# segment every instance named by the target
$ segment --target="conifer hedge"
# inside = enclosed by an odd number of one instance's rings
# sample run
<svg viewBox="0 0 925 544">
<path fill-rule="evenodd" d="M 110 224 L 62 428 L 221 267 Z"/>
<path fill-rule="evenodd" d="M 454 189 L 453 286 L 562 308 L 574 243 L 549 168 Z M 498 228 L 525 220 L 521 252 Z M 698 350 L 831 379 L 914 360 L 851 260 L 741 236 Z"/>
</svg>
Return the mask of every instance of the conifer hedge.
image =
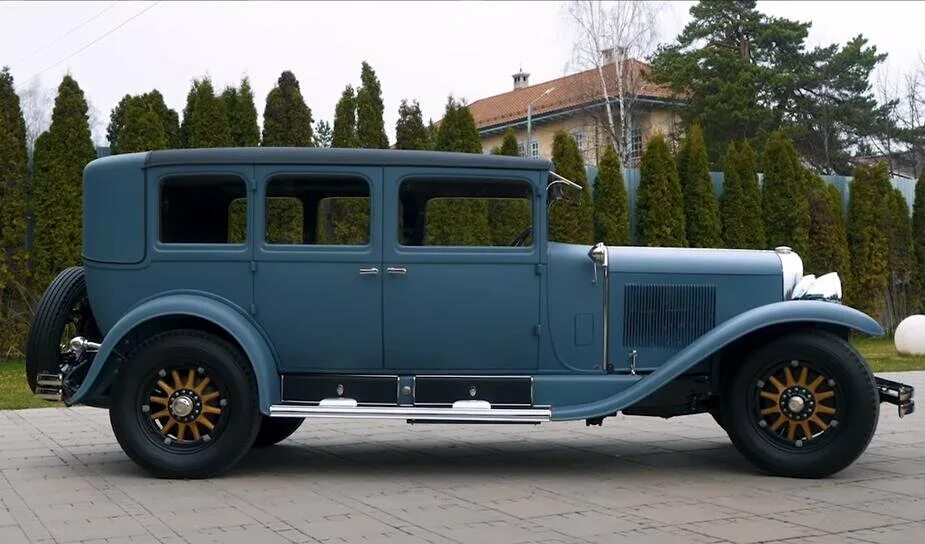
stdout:
<svg viewBox="0 0 925 544">
<path fill-rule="evenodd" d="M 788 246 L 800 254 L 806 253 L 809 243 L 809 233 L 810 219 L 808 195 L 803 168 L 792 142 L 780 132 L 773 132 L 769 138 L 765 148 L 763 161 L 764 177 L 762 188 L 762 201 L 766 240 L 769 247 Z"/>
<path fill-rule="evenodd" d="M 761 192 L 757 172 L 757 156 L 747 140 L 736 143 L 731 141 L 722 160 L 722 167 L 724 174 L 723 191 L 720 200 L 720 210 L 724 245 L 728 248 L 763 249 L 767 247 L 765 243 L 765 232 L 762 214 Z"/>
<path fill-rule="evenodd" d="M 583 156 L 575 139 L 564 131 L 560 130 L 554 136 L 552 153 L 553 169 L 564 177 L 582 186 L 582 191 L 567 187 L 561 188 L 565 198 L 553 202 L 549 208 L 549 240 L 554 241 L 589 245 L 594 243 L 593 201 L 587 179 Z"/>
<path fill-rule="evenodd" d="M 490 199 L 488 203 L 488 211 L 489 227 L 491 234 L 492 244 L 496 246 L 509 245 L 524 229 L 532 224 L 531 209 L 532 198 L 528 197 L 520 199 Z M 504 134 L 501 145 L 491 150 L 493 154 L 517 157 L 519 155 L 516 135 L 510 127 Z M 530 243 L 528 238 L 527 245 Z"/>
<path fill-rule="evenodd" d="M 637 201 L 637 242 L 647 246 L 674 247 L 686 247 L 687 243 L 682 191 L 675 163 L 663 135 L 657 134 L 650 139 L 643 155 L 640 168 L 640 180 Z"/>
<path fill-rule="evenodd" d="M 603 242 L 608 245 L 630 245 L 630 226 L 627 193 L 625 186 L 619 157 L 612 146 L 606 146 L 598 166 L 598 172 L 593 192 L 594 210 L 593 218 L 594 226 L 594 240 Z"/>
<path fill-rule="evenodd" d="M 708 155 L 700 125 L 694 124 L 687 133 L 678 154 L 678 165 L 679 177 L 682 189 L 686 222 L 686 237 L 690 247 L 713 248 L 722 246 L 722 235 L 718 203 L 710 176 Z"/>
<path fill-rule="evenodd" d="M 892 189 L 890 185 L 888 171 L 884 162 L 874 166 L 859 165 L 855 168 L 849 199 L 847 222 L 847 236 L 851 262 L 851 273 L 847 293 L 847 301 L 853 306 L 877 318 L 885 308 L 884 293 L 889 283 L 890 237 L 885 227 L 885 219 L 889 209 L 887 197 Z"/>
</svg>

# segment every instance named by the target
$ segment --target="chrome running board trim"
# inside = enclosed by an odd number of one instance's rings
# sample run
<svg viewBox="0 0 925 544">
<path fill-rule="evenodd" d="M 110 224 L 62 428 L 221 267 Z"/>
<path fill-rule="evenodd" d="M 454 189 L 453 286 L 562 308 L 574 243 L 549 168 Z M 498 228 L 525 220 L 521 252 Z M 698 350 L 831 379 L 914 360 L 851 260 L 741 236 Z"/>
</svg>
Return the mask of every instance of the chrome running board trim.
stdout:
<svg viewBox="0 0 925 544">
<path fill-rule="evenodd" d="M 499 408 L 462 406 L 456 408 L 440 407 L 402 406 L 334 406 L 272 405 L 269 410 L 272 417 L 375 419 L 407 419 L 421 421 L 452 421 L 537 423 L 550 421 L 552 411 L 548 408 L 533 408 L 525 409 Z"/>
</svg>

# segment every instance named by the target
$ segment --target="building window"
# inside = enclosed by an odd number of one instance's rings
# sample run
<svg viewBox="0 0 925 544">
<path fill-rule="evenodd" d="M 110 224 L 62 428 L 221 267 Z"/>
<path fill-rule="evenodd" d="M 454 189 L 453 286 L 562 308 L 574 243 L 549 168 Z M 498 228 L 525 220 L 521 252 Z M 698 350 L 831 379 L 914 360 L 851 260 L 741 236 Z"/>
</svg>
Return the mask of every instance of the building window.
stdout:
<svg viewBox="0 0 925 544">
<path fill-rule="evenodd" d="M 571 132 L 571 136 L 575 139 L 579 150 L 583 155 L 586 150 L 584 134 L 583 130 L 579 129 Z"/>
<path fill-rule="evenodd" d="M 524 143 L 522 142 L 518 142 L 517 146 L 518 152 L 518 156 L 522 157 L 526 156 L 524 154 Z"/>
<path fill-rule="evenodd" d="M 627 155 L 626 162 L 628 166 L 638 166 L 643 152 L 643 134 L 641 129 L 633 127 L 630 134 L 629 148 L 626 154 Z"/>
<path fill-rule="evenodd" d="M 530 158 L 539 158 L 539 147 L 537 139 L 531 139 L 530 144 Z"/>
</svg>

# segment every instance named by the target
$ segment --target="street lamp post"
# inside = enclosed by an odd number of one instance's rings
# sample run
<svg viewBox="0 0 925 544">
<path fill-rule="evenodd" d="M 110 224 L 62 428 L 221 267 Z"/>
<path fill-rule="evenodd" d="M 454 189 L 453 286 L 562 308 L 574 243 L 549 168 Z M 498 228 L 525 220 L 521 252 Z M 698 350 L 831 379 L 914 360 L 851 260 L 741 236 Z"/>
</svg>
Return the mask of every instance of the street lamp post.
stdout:
<svg viewBox="0 0 925 544">
<path fill-rule="evenodd" d="M 555 87 L 550 87 L 537 97 L 528 103 L 527 108 L 527 116 L 526 139 L 524 146 L 524 158 L 532 158 L 530 153 L 532 126 L 532 105 L 547 95 L 555 89 Z"/>
</svg>

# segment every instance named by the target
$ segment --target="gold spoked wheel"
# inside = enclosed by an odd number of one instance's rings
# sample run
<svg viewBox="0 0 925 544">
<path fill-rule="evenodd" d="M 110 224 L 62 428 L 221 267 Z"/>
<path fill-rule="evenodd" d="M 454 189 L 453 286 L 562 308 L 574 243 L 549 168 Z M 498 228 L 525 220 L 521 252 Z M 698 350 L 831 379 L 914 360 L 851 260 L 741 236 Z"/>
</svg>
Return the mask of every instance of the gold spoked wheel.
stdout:
<svg viewBox="0 0 925 544">
<path fill-rule="evenodd" d="M 838 425 L 837 393 L 835 381 L 822 373 L 815 371 L 805 362 L 793 360 L 757 383 L 760 413 L 759 425 L 774 436 L 800 447 Z"/>
<path fill-rule="evenodd" d="M 165 444 L 194 445 L 210 441 L 227 402 L 205 371 L 201 368 L 175 369 L 169 372 L 160 369 L 153 389 L 142 409 L 163 437 Z"/>
</svg>

